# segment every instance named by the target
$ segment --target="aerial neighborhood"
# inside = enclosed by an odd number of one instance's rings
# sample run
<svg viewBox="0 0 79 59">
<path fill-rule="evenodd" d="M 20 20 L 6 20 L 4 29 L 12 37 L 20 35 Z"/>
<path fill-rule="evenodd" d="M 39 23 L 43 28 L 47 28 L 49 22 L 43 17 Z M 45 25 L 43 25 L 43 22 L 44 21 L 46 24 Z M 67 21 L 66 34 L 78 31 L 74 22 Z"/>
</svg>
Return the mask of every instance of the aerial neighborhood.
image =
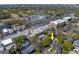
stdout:
<svg viewBox="0 0 79 59">
<path fill-rule="evenodd" d="M 2 6 L 4 7 L 3 9 L 0 5 L 0 54 L 79 54 L 79 7 L 77 8 L 72 5 L 55 5 L 53 6 L 52 4 L 52 9 L 51 7 L 50 9 L 51 5 L 42 5 L 42 8 L 41 6 L 40 8 L 41 5 L 35 6 L 37 5 L 9 5 L 9 7 Z M 70 7 L 67 7 L 68 6 Z M 72 6 L 74 7 L 71 7 Z M 61 8 L 58 8 L 59 7 Z"/>
</svg>

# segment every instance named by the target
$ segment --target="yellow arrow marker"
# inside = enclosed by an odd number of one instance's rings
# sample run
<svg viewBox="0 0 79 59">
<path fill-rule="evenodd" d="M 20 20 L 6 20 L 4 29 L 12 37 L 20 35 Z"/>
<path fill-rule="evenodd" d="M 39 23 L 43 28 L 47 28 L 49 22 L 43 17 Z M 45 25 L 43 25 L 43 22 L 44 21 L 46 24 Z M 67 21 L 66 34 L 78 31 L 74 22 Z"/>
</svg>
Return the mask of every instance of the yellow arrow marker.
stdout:
<svg viewBox="0 0 79 59">
<path fill-rule="evenodd" d="M 51 38 L 53 41 L 54 37 L 54 33 L 51 33 Z"/>
</svg>

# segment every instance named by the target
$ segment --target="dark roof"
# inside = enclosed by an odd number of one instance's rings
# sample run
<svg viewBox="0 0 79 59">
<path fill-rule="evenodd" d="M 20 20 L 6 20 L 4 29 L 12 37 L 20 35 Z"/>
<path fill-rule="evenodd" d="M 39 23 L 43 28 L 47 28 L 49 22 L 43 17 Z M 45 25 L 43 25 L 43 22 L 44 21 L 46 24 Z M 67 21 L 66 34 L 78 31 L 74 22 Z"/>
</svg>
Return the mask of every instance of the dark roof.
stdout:
<svg viewBox="0 0 79 59">
<path fill-rule="evenodd" d="M 36 49 L 31 45 L 26 48 L 24 49 L 26 50 L 22 50 L 22 54 L 27 54 L 31 53 Z"/>
<path fill-rule="evenodd" d="M 25 43 L 23 45 L 23 49 L 24 49 L 30 45 L 30 42 L 29 41 L 25 41 Z"/>
</svg>

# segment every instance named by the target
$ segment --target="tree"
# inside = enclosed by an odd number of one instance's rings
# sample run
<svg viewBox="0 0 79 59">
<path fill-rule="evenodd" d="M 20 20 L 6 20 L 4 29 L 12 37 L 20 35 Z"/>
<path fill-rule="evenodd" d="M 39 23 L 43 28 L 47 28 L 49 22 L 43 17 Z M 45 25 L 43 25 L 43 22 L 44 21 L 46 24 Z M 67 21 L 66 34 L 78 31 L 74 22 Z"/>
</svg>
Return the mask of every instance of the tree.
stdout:
<svg viewBox="0 0 79 59">
<path fill-rule="evenodd" d="M 52 41 L 50 36 L 47 36 L 47 37 L 43 39 L 42 44 L 44 47 L 48 46 L 51 41 Z"/>
<path fill-rule="evenodd" d="M 11 15 L 10 14 L 3 11 L 0 11 L 0 19 L 6 19 L 11 18 Z"/>
<path fill-rule="evenodd" d="M 69 36 L 74 38 L 75 39 L 79 39 L 79 33 L 70 33 Z"/>
<path fill-rule="evenodd" d="M 28 38 L 24 35 L 20 36 L 19 36 L 15 38 L 14 38 L 16 45 L 20 46 L 19 45 L 21 46 L 27 39 Z"/>
<path fill-rule="evenodd" d="M 78 17 L 79 17 L 79 11 L 76 11 L 75 16 Z"/>
<path fill-rule="evenodd" d="M 61 45 L 64 41 L 64 36 L 60 34 L 57 36 L 58 41 L 59 45 L 61 42 Z"/>
<path fill-rule="evenodd" d="M 9 21 L 8 22 L 13 25 L 18 26 L 24 25 L 24 20 L 21 20 L 13 19 Z"/>
<path fill-rule="evenodd" d="M 23 36 L 20 36 L 13 39 L 15 39 L 15 43 L 18 44 L 19 43 L 23 44 L 26 39 L 26 37 L 22 35 Z"/>
<path fill-rule="evenodd" d="M 10 51 L 8 52 L 16 54 L 17 53 L 21 53 L 21 49 L 23 48 L 23 44 L 27 39 L 28 38 L 24 35 L 14 38 L 15 40 L 16 48 L 10 49 Z"/>
<path fill-rule="evenodd" d="M 69 51 L 73 49 L 73 44 L 71 42 L 67 41 L 65 41 L 62 46 L 62 50 L 63 48 L 62 52 L 64 53 L 68 53 Z"/>
<path fill-rule="evenodd" d="M 17 52 L 17 50 L 13 48 L 12 47 L 9 51 L 9 54 L 16 54 Z"/>
<path fill-rule="evenodd" d="M 39 54 L 41 53 L 41 49 L 40 48 L 36 48 L 36 52 L 34 53 Z"/>
</svg>

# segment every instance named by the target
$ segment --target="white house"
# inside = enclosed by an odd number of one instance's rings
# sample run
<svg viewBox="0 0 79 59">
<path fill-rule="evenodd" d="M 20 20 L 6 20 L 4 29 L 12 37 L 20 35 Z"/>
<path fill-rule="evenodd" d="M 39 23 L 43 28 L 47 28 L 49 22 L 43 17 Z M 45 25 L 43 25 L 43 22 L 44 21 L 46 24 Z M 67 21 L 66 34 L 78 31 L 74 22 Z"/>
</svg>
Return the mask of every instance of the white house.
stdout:
<svg viewBox="0 0 79 59">
<path fill-rule="evenodd" d="M 8 39 L 1 41 L 1 45 L 4 46 L 5 46 L 9 45 L 13 43 L 12 39 Z"/>
<path fill-rule="evenodd" d="M 13 29 L 9 29 L 6 28 L 2 29 L 2 31 L 3 35 L 7 35 L 13 33 Z"/>
<path fill-rule="evenodd" d="M 4 33 L 8 32 L 8 29 L 4 28 L 5 29 L 2 29 L 3 34 Z"/>
<path fill-rule="evenodd" d="M 59 19 L 55 21 L 51 21 L 50 24 L 56 24 L 54 25 L 60 24 L 66 21 L 64 20 Z"/>
<path fill-rule="evenodd" d="M 2 41 L 1 42 L 1 46 L 3 47 L 3 51 L 4 49 L 7 50 L 8 50 L 12 48 L 12 47 L 16 48 L 15 42 L 14 44 L 12 40 L 13 39 L 7 39 Z"/>
<path fill-rule="evenodd" d="M 53 21 L 50 22 L 50 26 L 55 27 L 53 28 L 57 28 L 60 24 L 61 25 L 65 24 L 65 20 L 57 19 L 59 20 Z"/>
<path fill-rule="evenodd" d="M 6 28 L 2 29 L 3 36 L 4 35 L 5 35 L 9 34 L 8 30 L 9 29 Z"/>
<path fill-rule="evenodd" d="M 71 21 L 72 17 L 67 16 L 69 17 L 65 17 L 62 19 L 66 21 L 64 22 L 68 22 Z"/>
</svg>

